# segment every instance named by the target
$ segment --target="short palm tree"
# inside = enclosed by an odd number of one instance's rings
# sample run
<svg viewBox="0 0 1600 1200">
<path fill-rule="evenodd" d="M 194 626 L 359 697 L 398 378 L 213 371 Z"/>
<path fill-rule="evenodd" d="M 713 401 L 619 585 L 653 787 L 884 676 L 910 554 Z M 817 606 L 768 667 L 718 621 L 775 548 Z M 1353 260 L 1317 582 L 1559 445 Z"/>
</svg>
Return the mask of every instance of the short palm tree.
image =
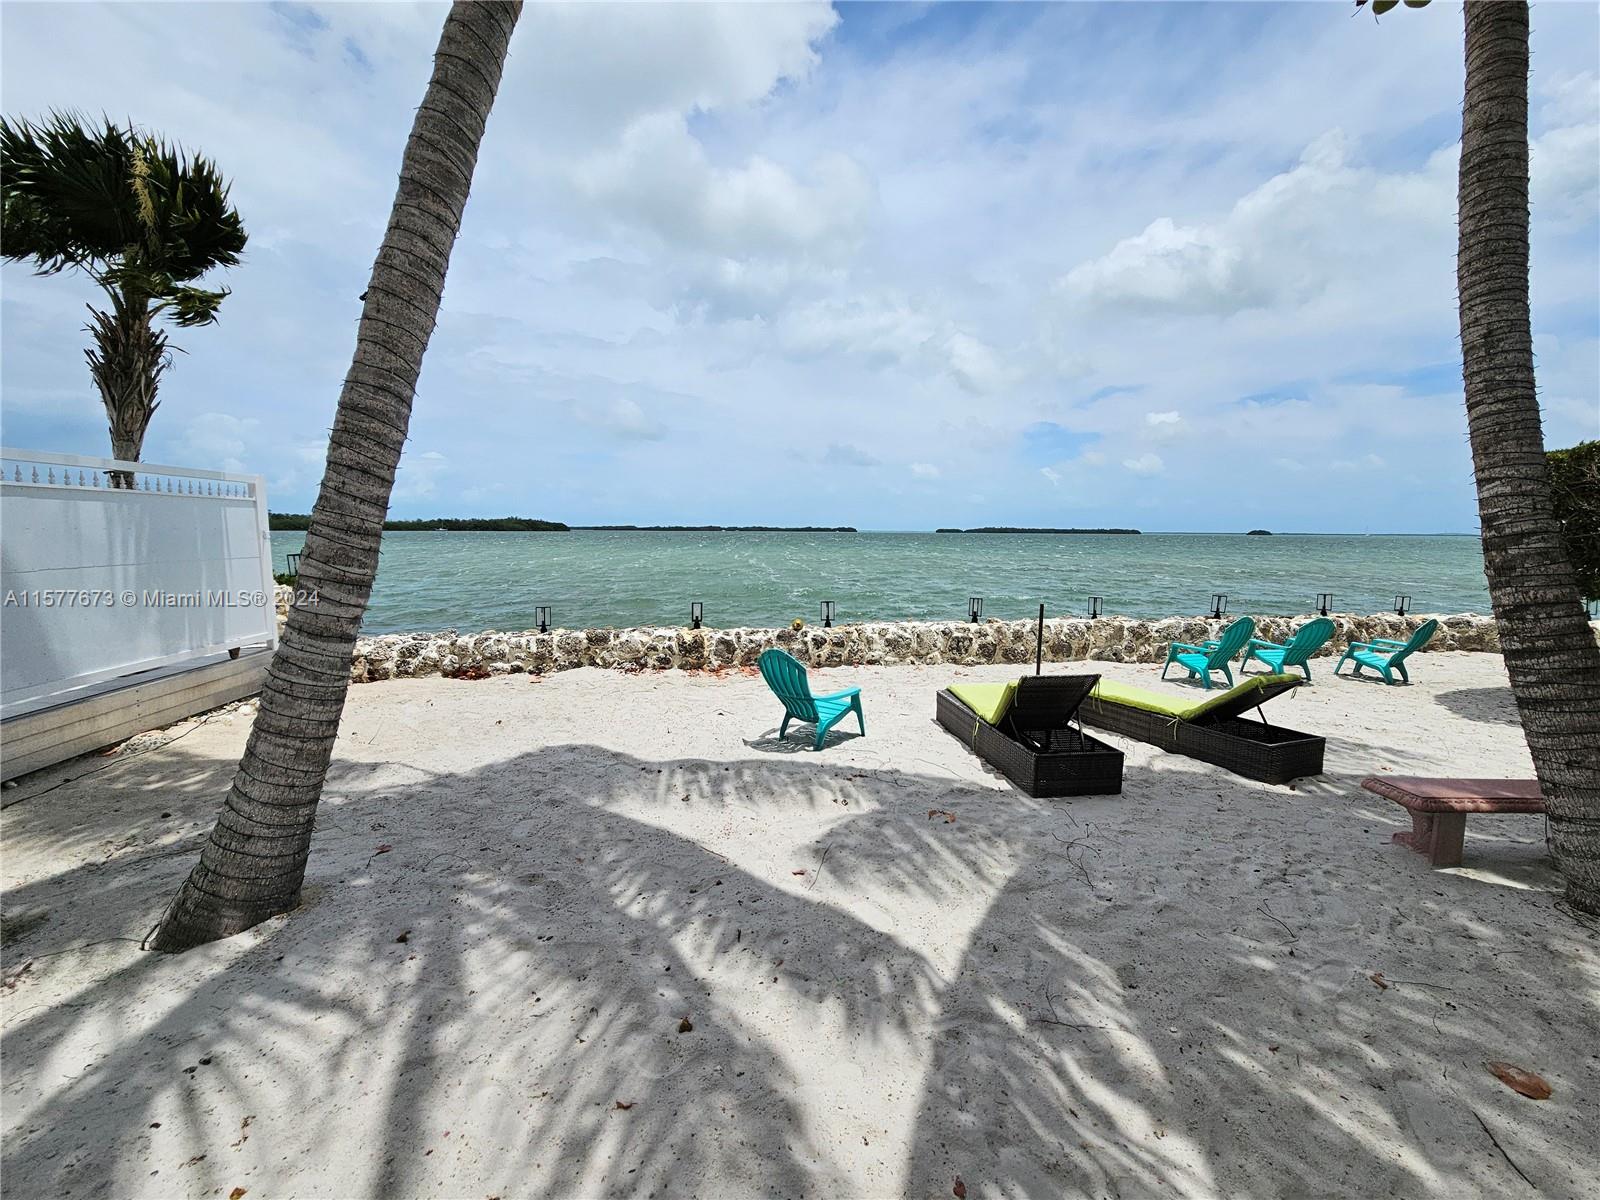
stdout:
<svg viewBox="0 0 1600 1200">
<path fill-rule="evenodd" d="M 38 274 L 49 275 L 71 268 L 84 272 L 107 293 L 109 311 L 90 306 L 88 365 L 108 414 L 113 458 L 138 462 L 162 375 L 171 362 L 166 333 L 154 324 L 160 316 L 183 328 L 212 323 L 227 292 L 196 285 L 212 269 L 236 265 L 247 238 L 239 215 L 229 202 L 229 188 L 212 162 L 135 128 L 90 124 L 74 113 L 53 113 L 42 122 L 0 119 L 0 193 L 3 197 L 3 255 L 6 260 L 33 263 Z"/>
</svg>

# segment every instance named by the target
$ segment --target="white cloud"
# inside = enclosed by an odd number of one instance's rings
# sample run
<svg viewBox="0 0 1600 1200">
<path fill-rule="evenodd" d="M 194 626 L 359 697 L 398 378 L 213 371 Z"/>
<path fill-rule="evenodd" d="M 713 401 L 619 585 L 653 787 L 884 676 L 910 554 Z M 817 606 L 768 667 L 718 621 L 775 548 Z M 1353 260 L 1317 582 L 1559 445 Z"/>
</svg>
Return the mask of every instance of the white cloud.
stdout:
<svg viewBox="0 0 1600 1200">
<path fill-rule="evenodd" d="M 789 309 L 775 323 L 774 332 L 780 345 L 792 353 L 817 357 L 842 352 L 880 363 L 909 363 L 924 355 L 938 332 L 937 325 L 903 299 L 894 297 L 857 298 L 819 301 Z"/>
<path fill-rule="evenodd" d="M 627 397 L 615 397 L 610 399 L 575 400 L 570 402 L 569 409 L 577 421 L 612 438 L 623 441 L 657 441 L 666 435 L 662 424 L 647 414 L 637 401 Z"/>
<path fill-rule="evenodd" d="M 1547 125 L 1555 127 L 1593 123 L 1600 119 L 1600 74 L 1589 72 L 1577 74 L 1558 74 L 1541 83 L 1536 91 L 1545 98 L 1539 113 Z"/>
<path fill-rule="evenodd" d="M 940 477 L 940 471 L 938 467 L 930 463 L 917 462 L 910 465 L 911 473 L 920 478 L 934 479 Z"/>
<path fill-rule="evenodd" d="M 1270 504 L 1284 528 L 1387 527 L 1397 510 L 1417 529 L 1471 529 L 1474 511 L 1457 373 L 1453 141 L 1460 122 L 1460 28 L 1445 20 L 1331 21 L 1316 5 L 1210 9 L 1192 21 L 1151 5 L 979 7 L 955 26 L 923 5 L 882 12 L 811 5 L 534 5 L 525 10 L 481 155 L 412 418 L 412 443 L 444 457 L 407 456 L 396 515 L 520 512 L 584 522 L 729 520 L 901 527 L 965 523 L 963 496 L 982 490 L 985 522 L 1046 525 L 1082 473 L 1107 524 L 1181 527 L 1216 470 L 1167 447 L 1184 436 L 1295 454 L 1319 486 L 1291 491 L 1242 471 L 1208 492 L 1207 524 L 1248 528 Z M 275 509 L 310 507 L 370 265 L 444 10 L 437 7 L 212 5 L 78 9 L 11 5 L 0 45 L 0 108 L 22 114 L 58 106 L 124 112 L 219 159 L 252 237 L 217 326 L 186 331 L 147 445 L 152 461 L 236 462 L 271 477 Z M 1547 5 L 1534 31 L 1533 286 L 1541 397 L 1552 443 L 1595 435 L 1596 353 L 1596 13 L 1592 6 Z M 86 453 L 105 451 L 105 424 L 82 364 L 84 282 L 5 265 L 0 366 L 5 441 Z M 675 473 L 635 469 L 668 445 L 707 464 L 689 493 Z M 1045 422 L 1098 440 L 1043 455 L 1019 434 Z M 799 413 L 813 440 L 774 477 L 770 448 L 794 443 Z M 1210 62 L 1204 88 L 1170 67 Z M 213 413 L 255 426 L 188 429 Z M 1060 490 L 1037 487 L 1044 465 L 1062 475 Z M 1362 462 L 1376 447 L 1401 473 Z M 65 38 L 78 69 L 56 67 Z"/>
<path fill-rule="evenodd" d="M 250 473 L 246 461 L 248 448 L 261 424 L 258 418 L 240 417 L 218 412 L 205 412 L 191 418 L 185 423 L 181 438 L 184 454 L 184 464 L 205 469 L 237 473 Z"/>
<path fill-rule="evenodd" d="M 994 348 L 902 295 L 879 294 L 817 301 L 791 307 L 779 315 L 772 328 L 780 344 L 791 353 L 805 357 L 822 357 L 839 353 L 855 356 L 877 367 L 898 366 L 945 375 L 968 393 L 983 395 L 999 392 L 1017 380 L 1018 372 L 1004 363 Z"/>
<path fill-rule="evenodd" d="M 1387 464 L 1384 458 L 1376 454 L 1369 453 L 1354 459 L 1338 459 L 1330 461 L 1328 465 L 1332 470 L 1346 472 L 1374 471 L 1383 469 Z"/>
<path fill-rule="evenodd" d="M 1139 475 L 1153 475 L 1161 473 L 1165 470 L 1165 464 L 1162 458 L 1154 453 L 1147 452 L 1134 458 L 1123 460 L 1123 465 L 1130 471 Z"/>
<path fill-rule="evenodd" d="M 972 335 L 955 330 L 945 337 L 942 350 L 950 374 L 966 390 L 975 394 L 988 394 L 1001 390 L 1015 377 L 1014 372 L 1003 365 L 991 348 Z"/>
<path fill-rule="evenodd" d="M 1181 414 L 1176 411 L 1166 411 L 1162 412 L 1150 412 L 1146 414 L 1145 419 L 1146 424 L 1153 427 L 1178 424 L 1181 420 Z"/>
<path fill-rule="evenodd" d="M 1334 286 L 1370 291 L 1372 280 L 1425 253 L 1453 255 L 1458 146 L 1441 147 L 1416 169 L 1386 172 L 1359 163 L 1353 139 L 1336 128 L 1308 143 L 1297 164 L 1245 194 L 1221 220 L 1184 225 L 1167 216 L 1155 219 L 1139 234 L 1124 238 L 1103 255 L 1077 264 L 1057 281 L 1057 289 L 1078 309 L 1223 316 L 1270 306 L 1306 305 Z M 1592 223 L 1600 200 L 1600 126 L 1592 114 L 1588 121 L 1550 130 L 1532 140 L 1530 169 L 1534 210 L 1568 228 Z"/>
<path fill-rule="evenodd" d="M 1040 474 L 1046 478 L 1053 486 L 1059 486 L 1062 480 L 1060 473 L 1049 467 L 1040 468 Z"/>
<path fill-rule="evenodd" d="M 873 467 L 879 465 L 880 460 L 856 446 L 840 443 L 831 443 L 822 456 L 822 461 L 829 465 L 856 468 Z"/>
<path fill-rule="evenodd" d="M 403 455 L 397 473 L 392 497 L 401 501 L 435 497 L 439 494 L 438 489 L 441 477 L 449 471 L 449 458 L 441 452 L 431 450 L 414 454 L 408 451 Z"/>
<path fill-rule="evenodd" d="M 875 201 L 874 184 L 860 166 L 841 154 L 827 155 L 812 164 L 804 181 L 767 157 L 754 155 L 737 166 L 713 166 L 702 144 L 690 133 L 684 114 L 673 112 L 643 116 L 625 131 L 617 147 L 581 162 L 573 172 L 582 196 L 612 214 L 649 229 L 676 248 L 696 247 L 715 255 L 739 257 L 806 250 L 834 260 L 845 256 L 860 239 Z"/>
<path fill-rule="evenodd" d="M 514 42 L 498 111 L 510 111 L 535 128 L 540 142 L 573 145 L 592 144 L 650 114 L 665 112 L 709 112 L 763 101 L 783 80 L 803 80 L 820 62 L 817 44 L 838 22 L 839 16 L 827 2 L 809 1 L 778 6 L 724 5 L 533 5 L 524 10 Z"/>
<path fill-rule="evenodd" d="M 1337 128 L 1310 142 L 1296 165 L 1249 192 L 1220 221 L 1184 226 L 1167 217 L 1155 219 L 1142 233 L 1122 240 L 1104 255 L 1071 268 L 1057 287 L 1078 307 L 1222 316 L 1275 304 L 1300 305 L 1315 297 L 1336 277 L 1368 271 L 1370 264 L 1422 230 L 1438 237 L 1454 229 L 1454 154 L 1441 151 L 1417 171 L 1386 174 L 1352 163 L 1350 139 Z"/>
<path fill-rule="evenodd" d="M 1553 129 L 1530 141 L 1530 201 L 1533 211 L 1544 221 L 1558 221 L 1564 228 L 1577 230 L 1592 222 L 1600 205 L 1600 123 L 1593 120 L 1584 124 Z"/>
<path fill-rule="evenodd" d="M 1228 311 L 1265 302 L 1269 294 L 1250 275 L 1243 250 L 1230 243 L 1222 230 L 1177 226 L 1170 218 L 1162 217 L 1152 222 L 1141 234 L 1122 240 L 1104 256 L 1072 268 L 1060 283 L 1064 293 L 1087 306 L 1103 305 L 1187 312 Z"/>
</svg>

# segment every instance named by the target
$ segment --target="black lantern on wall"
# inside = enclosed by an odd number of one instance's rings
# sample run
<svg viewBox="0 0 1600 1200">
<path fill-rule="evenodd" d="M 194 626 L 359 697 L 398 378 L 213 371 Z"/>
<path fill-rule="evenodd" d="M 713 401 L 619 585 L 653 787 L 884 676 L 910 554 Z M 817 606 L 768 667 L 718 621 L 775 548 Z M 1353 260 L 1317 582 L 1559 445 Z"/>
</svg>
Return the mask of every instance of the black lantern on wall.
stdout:
<svg viewBox="0 0 1600 1200">
<path fill-rule="evenodd" d="M 821 603 L 821 615 L 824 628 L 831 627 L 836 611 L 836 602 L 831 600 L 823 600 Z"/>
<path fill-rule="evenodd" d="M 1316 605 L 1321 616 L 1325 617 L 1329 615 L 1329 611 L 1333 606 L 1333 594 L 1329 593 L 1319 593 L 1317 597 Z"/>
<path fill-rule="evenodd" d="M 1228 595 L 1219 593 L 1212 596 L 1212 611 L 1211 615 L 1213 619 L 1221 619 L 1227 611 L 1228 605 Z"/>
<path fill-rule="evenodd" d="M 969 621 L 975 623 L 979 622 L 982 618 L 983 602 L 983 597 L 970 597 L 968 607 Z"/>
<path fill-rule="evenodd" d="M 691 628 L 696 629 L 702 628 L 703 616 L 703 603 L 696 601 L 691 603 Z"/>
<path fill-rule="evenodd" d="M 1400 594 L 1396 594 L 1394 602 L 1395 615 L 1403 617 L 1407 615 L 1407 611 L 1411 605 L 1412 597 L 1408 595 Z"/>
<path fill-rule="evenodd" d="M 1096 619 L 1102 615 L 1103 607 L 1103 602 L 1101 597 L 1097 596 L 1091 596 L 1088 601 L 1087 612 L 1089 619 Z"/>
<path fill-rule="evenodd" d="M 551 610 L 550 606 L 536 606 L 536 619 L 541 633 L 548 633 L 550 620 Z"/>
</svg>

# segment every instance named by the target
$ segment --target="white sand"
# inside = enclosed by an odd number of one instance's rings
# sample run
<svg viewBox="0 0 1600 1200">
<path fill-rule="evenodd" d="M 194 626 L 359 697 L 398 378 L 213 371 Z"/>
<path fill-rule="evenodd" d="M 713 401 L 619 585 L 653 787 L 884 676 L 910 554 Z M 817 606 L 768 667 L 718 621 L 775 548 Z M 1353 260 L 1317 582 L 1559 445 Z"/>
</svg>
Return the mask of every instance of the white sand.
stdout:
<svg viewBox="0 0 1600 1200">
<path fill-rule="evenodd" d="M 570 672 L 543 680 L 403 681 L 353 689 L 300 910 L 239 937 L 175 958 L 136 948 L 192 861 L 248 731 L 247 712 L 213 718 L 158 749 L 75 763 L 4 793 L 3 1169 L 7 1195 L 24 1196 L 533 1196 L 951 1196 L 959 1176 L 968 1196 L 1496 1196 L 1542 1194 L 1590 1196 L 1600 1169 L 1600 937 L 1560 908 L 1537 816 L 1469 819 L 1466 868 L 1439 872 L 1388 839 L 1406 814 L 1355 786 L 1370 771 L 1522 776 L 1531 772 L 1498 657 L 1430 652 L 1409 689 L 1330 678 L 1270 706 L 1279 723 L 1328 734 L 1327 774 L 1294 787 L 1266 787 L 1129 740 L 1123 796 L 1035 802 L 1008 786 L 932 722 L 934 689 L 956 678 L 1005 678 L 1018 668 L 865 668 L 816 673 L 818 687 L 863 686 L 869 737 L 836 733 L 821 754 L 773 739 L 779 709 L 758 678 Z M 1488 1073 L 1484 1060 L 1512 1060 L 1553 1085 L 1549 1101 L 1523 1099 Z M 1157 667 L 1094 664 L 1113 678 L 1153 682 Z M 45 793 L 50 783 L 93 766 L 107 769 Z"/>
</svg>

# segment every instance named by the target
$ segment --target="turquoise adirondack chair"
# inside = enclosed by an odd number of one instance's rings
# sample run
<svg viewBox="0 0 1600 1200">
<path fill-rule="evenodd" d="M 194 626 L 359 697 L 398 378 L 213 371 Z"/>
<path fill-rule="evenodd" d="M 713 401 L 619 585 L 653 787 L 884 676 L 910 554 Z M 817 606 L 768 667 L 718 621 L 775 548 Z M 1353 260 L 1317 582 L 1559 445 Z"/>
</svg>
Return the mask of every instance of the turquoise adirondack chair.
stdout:
<svg viewBox="0 0 1600 1200">
<path fill-rule="evenodd" d="M 1392 672 L 1398 672 L 1402 680 L 1409 684 L 1409 677 L 1404 661 L 1409 656 L 1426 646 L 1438 629 L 1438 621 L 1430 618 L 1416 630 L 1409 640 L 1403 642 L 1393 639 L 1374 639 L 1370 642 L 1351 642 L 1334 669 L 1335 675 L 1347 660 L 1355 660 L 1352 676 L 1359 675 L 1362 667 L 1367 666 L 1378 670 L 1389 685 L 1395 683 Z"/>
<path fill-rule="evenodd" d="M 1212 686 L 1210 672 L 1218 670 L 1222 671 L 1231 687 L 1233 683 L 1230 662 L 1251 638 L 1255 628 L 1252 618 L 1241 617 L 1228 627 L 1216 641 L 1199 645 L 1177 642 L 1170 644 L 1166 663 L 1163 668 L 1162 679 L 1166 678 L 1167 669 L 1175 662 L 1187 669 L 1191 676 L 1199 676 L 1208 691 Z"/>
<path fill-rule="evenodd" d="M 780 738 L 784 736 L 791 720 L 814 723 L 816 727 L 814 749 L 821 751 L 826 733 L 850 712 L 855 712 L 862 734 L 866 734 L 859 687 L 821 696 L 813 695 L 809 688 L 805 666 L 781 649 L 767 649 L 760 657 L 759 667 L 763 677 L 772 691 L 784 703 L 785 713 L 779 732 Z"/>
<path fill-rule="evenodd" d="M 1309 663 L 1310 657 L 1334 636 L 1336 630 L 1333 620 L 1319 617 L 1300 627 L 1286 644 L 1277 644 L 1268 640 L 1253 638 L 1246 645 L 1244 657 L 1241 661 L 1241 677 L 1246 666 L 1253 657 L 1265 663 L 1273 674 L 1285 674 L 1288 666 L 1300 666 L 1308 683 L 1312 678 Z"/>
</svg>

